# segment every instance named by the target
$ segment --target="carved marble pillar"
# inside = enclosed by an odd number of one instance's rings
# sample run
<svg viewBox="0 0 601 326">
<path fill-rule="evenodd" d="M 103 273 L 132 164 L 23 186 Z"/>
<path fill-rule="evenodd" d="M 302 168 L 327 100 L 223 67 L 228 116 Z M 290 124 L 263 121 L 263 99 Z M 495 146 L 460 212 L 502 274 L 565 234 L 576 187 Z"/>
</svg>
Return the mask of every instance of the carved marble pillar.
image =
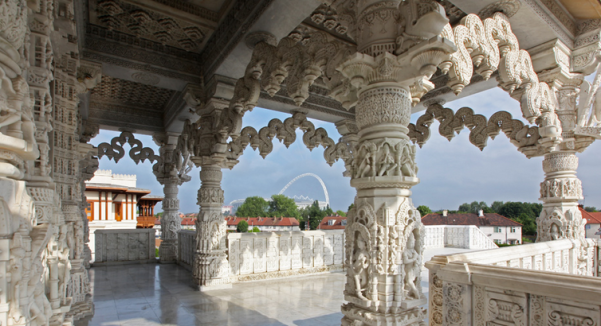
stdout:
<svg viewBox="0 0 601 326">
<path fill-rule="evenodd" d="M 224 200 L 224 193 L 221 187 L 222 173 L 220 164 L 215 164 L 212 162 L 201 162 L 195 161 L 196 164 L 201 166 L 200 176 L 201 182 L 201 187 L 198 193 L 198 202 L 200 210 L 196 220 L 196 252 L 193 273 L 200 290 L 208 290 L 226 288 L 231 287 L 229 276 L 229 266 L 226 251 L 226 222 L 221 212 L 221 208 Z M 195 157 L 193 160 L 200 159 Z"/>
<path fill-rule="evenodd" d="M 162 202 L 163 214 L 161 218 L 161 239 L 162 241 L 159 248 L 160 263 L 174 263 L 178 258 L 177 249 L 178 232 L 181 228 L 181 220 L 179 216 L 178 186 L 182 184 L 180 179 L 176 177 L 167 177 L 165 178 L 158 178 L 159 182 L 164 186 L 164 198 Z"/>
<path fill-rule="evenodd" d="M 427 314 L 421 306 L 428 302 L 422 292 L 420 275 L 425 236 L 420 214 L 412 204 L 410 189 L 419 182 L 415 160 L 415 148 L 408 136 L 412 104 L 418 103 L 422 95 L 434 87 L 429 79 L 446 56 L 456 49 L 437 36 L 448 21 L 442 7 L 434 1 L 371 1 L 357 3 L 357 53 L 338 67 L 351 86 L 346 89 L 357 96 L 355 117 L 359 137 L 351 169 L 351 186 L 357 189 L 354 207 L 349 214 L 346 230 L 346 256 L 347 278 L 344 294 L 348 303 L 342 306 L 342 325 L 422 325 Z"/>
<path fill-rule="evenodd" d="M 347 246 L 346 250 L 347 282 L 345 289 L 345 299 L 350 303 L 343 305 L 343 325 L 385 325 L 409 325 L 423 321 L 426 312 L 418 306 L 427 303 L 420 284 L 420 275 L 424 233 L 420 214 L 412 204 L 410 188 L 420 181 L 416 176 L 415 149 L 407 135 L 411 109 L 411 98 L 409 89 L 398 84 L 376 83 L 360 91 L 356 114 L 360 137 L 354 164 L 351 185 L 357 189 L 354 211 L 350 214 L 346 230 Z"/>
<path fill-rule="evenodd" d="M 537 242 L 561 239 L 568 239 L 583 240 L 585 237 L 585 227 L 586 221 L 584 221 L 578 208 L 578 200 L 583 199 L 581 182 L 576 175 L 578 164 L 578 158 L 574 151 L 559 151 L 546 154 L 543 163 L 543 169 L 545 173 L 545 179 L 540 185 L 541 200 L 544 202 L 542 211 L 540 215 L 537 219 Z"/>
</svg>

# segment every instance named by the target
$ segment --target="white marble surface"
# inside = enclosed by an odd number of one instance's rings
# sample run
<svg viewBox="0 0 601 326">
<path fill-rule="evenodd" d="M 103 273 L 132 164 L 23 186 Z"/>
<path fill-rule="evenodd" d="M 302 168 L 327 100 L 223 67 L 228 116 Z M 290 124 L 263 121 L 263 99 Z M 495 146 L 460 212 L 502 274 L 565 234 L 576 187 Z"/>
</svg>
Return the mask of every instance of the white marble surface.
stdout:
<svg viewBox="0 0 601 326">
<path fill-rule="evenodd" d="M 154 264 L 93 267 L 89 272 L 94 294 L 95 314 L 92 318 L 77 322 L 75 326 L 160 325 L 237 325 L 310 326 L 339 325 L 342 317 L 339 307 L 343 304 L 344 273 L 327 273 L 319 275 L 294 277 L 283 279 L 235 283 L 231 289 L 202 292 L 194 291 L 191 273 L 179 265 L 155 265 Z M 445 248 L 425 251 L 426 259 L 438 255 L 468 252 L 467 249 Z M 427 269 L 422 271 L 422 285 L 427 296 L 428 282 Z"/>
</svg>

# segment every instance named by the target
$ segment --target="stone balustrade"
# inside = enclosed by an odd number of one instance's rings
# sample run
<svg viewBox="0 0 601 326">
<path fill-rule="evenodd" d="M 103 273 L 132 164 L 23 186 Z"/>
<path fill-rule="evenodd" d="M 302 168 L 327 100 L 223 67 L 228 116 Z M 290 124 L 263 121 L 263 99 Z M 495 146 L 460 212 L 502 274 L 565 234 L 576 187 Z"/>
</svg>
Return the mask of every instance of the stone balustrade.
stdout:
<svg viewBox="0 0 601 326">
<path fill-rule="evenodd" d="M 96 230 L 95 235 L 95 258 L 94 265 L 126 263 L 137 263 L 156 262 L 155 253 L 155 229 L 108 229 L 106 230 Z"/>
<path fill-rule="evenodd" d="M 499 247 L 490 238 L 477 227 L 470 225 L 462 226 L 440 225 L 434 226 L 425 226 L 426 233 L 425 242 L 425 249 L 443 248 L 448 247 L 470 249 L 494 249 Z"/>
<path fill-rule="evenodd" d="M 577 240 L 565 239 L 526 245 L 444 256 L 436 256 L 425 265 L 429 270 L 429 311 L 430 325 L 570 325 L 600 325 L 601 312 L 601 279 L 593 276 L 598 276 L 599 254 L 599 241 L 589 240 L 583 243 Z"/>
<path fill-rule="evenodd" d="M 230 277 L 239 280 L 249 280 L 293 275 L 331 270 L 341 270 L 344 259 L 344 246 L 345 240 L 344 230 L 318 230 L 314 231 L 241 233 L 227 233 L 228 262 L 230 267 Z M 485 249 L 498 248 L 496 244 L 475 226 L 426 226 L 425 249 L 452 247 L 470 249 Z M 180 230 L 178 234 L 178 264 L 190 269 L 194 263 L 195 231 Z"/>
<path fill-rule="evenodd" d="M 196 232 L 191 230 L 180 230 L 178 233 L 178 263 L 187 269 L 191 270 L 194 261 L 195 243 L 195 238 Z"/>
<path fill-rule="evenodd" d="M 242 233 L 230 233 L 227 240 L 229 253 L 230 277 L 242 281 L 252 280 L 338 270 L 343 270 L 344 252 L 344 230 L 333 230 L 321 231 L 315 231 Z"/>
<path fill-rule="evenodd" d="M 577 240 L 571 240 L 565 239 L 518 246 L 506 247 L 497 249 L 444 256 L 435 256 L 432 261 L 447 263 L 456 262 L 468 262 L 478 264 L 512 267 L 526 269 L 548 271 L 593 276 L 597 275 L 596 267 L 598 259 L 598 246 L 596 242 L 587 238 L 584 246 Z"/>
</svg>

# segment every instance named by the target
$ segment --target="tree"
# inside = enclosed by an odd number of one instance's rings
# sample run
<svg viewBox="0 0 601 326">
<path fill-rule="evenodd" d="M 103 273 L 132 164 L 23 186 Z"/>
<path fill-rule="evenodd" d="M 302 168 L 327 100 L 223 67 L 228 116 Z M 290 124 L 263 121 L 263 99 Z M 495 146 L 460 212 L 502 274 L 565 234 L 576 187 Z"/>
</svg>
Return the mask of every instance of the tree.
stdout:
<svg viewBox="0 0 601 326">
<path fill-rule="evenodd" d="M 492 212 L 498 213 L 501 208 L 504 204 L 504 202 L 500 201 L 495 201 L 491 204 L 490 208 L 494 211 Z"/>
<path fill-rule="evenodd" d="M 306 224 L 309 223 L 310 230 L 316 230 L 324 217 L 328 216 L 332 216 L 334 213 L 332 209 L 329 206 L 324 209 L 319 208 L 319 203 L 317 200 L 312 203 L 312 205 L 302 209 L 300 213 L 301 217 L 301 229 L 306 230 Z"/>
<path fill-rule="evenodd" d="M 461 212 L 471 213 L 478 214 L 480 210 L 483 210 L 483 212 L 490 212 L 490 211 L 486 203 L 482 201 L 481 202 L 473 201 L 475 202 L 469 203 L 471 204 L 465 203 L 459 206 L 458 211 Z"/>
<path fill-rule="evenodd" d="M 523 225 L 522 230 L 523 234 L 526 235 L 535 235 L 537 227 L 536 228 L 535 218 L 533 218 L 525 213 L 521 213 L 516 220 L 516 222 L 520 223 Z"/>
<path fill-rule="evenodd" d="M 431 210 L 428 206 L 422 205 L 421 205 L 417 207 L 417 209 L 420 213 L 422 217 L 433 212 Z"/>
<path fill-rule="evenodd" d="M 352 209 L 354 208 L 354 203 L 351 203 L 348 208 L 347 211 L 348 212 Z"/>
<path fill-rule="evenodd" d="M 464 203 L 459 206 L 458 211 L 463 212 L 470 212 L 470 205 L 468 203 Z"/>
<path fill-rule="evenodd" d="M 336 214 L 342 217 L 346 217 L 346 213 L 340 210 L 338 210 L 337 209 Z"/>
<path fill-rule="evenodd" d="M 163 212 L 158 212 L 160 213 L 155 214 L 156 217 L 161 218 L 162 218 L 163 214 Z"/>
<path fill-rule="evenodd" d="M 584 210 L 588 212 L 597 212 L 599 211 L 595 208 L 597 207 L 592 207 L 588 206 L 590 207 L 585 207 Z"/>
<path fill-rule="evenodd" d="M 542 204 L 536 203 L 514 202 L 506 202 L 498 209 L 497 213 L 504 216 L 522 224 L 523 228 L 522 230 L 524 235 L 536 235 L 536 219 L 540 214 L 542 210 Z"/>
<path fill-rule="evenodd" d="M 242 220 L 237 225 L 237 232 L 244 233 L 248 232 L 248 223 L 246 221 Z"/>
<path fill-rule="evenodd" d="M 267 215 L 267 211 L 269 207 L 269 203 L 261 197 L 257 196 L 247 197 L 242 205 L 238 208 L 236 212 L 236 216 L 241 217 L 264 217 Z"/>
<path fill-rule="evenodd" d="M 272 200 L 269 204 L 269 209 L 266 216 L 273 217 L 293 217 L 299 219 L 300 215 L 298 209 L 294 200 L 284 195 L 272 195 Z"/>
<path fill-rule="evenodd" d="M 256 233 L 257 232 L 261 232 L 259 228 L 255 226 L 254 226 L 252 230 L 252 232 Z"/>
</svg>

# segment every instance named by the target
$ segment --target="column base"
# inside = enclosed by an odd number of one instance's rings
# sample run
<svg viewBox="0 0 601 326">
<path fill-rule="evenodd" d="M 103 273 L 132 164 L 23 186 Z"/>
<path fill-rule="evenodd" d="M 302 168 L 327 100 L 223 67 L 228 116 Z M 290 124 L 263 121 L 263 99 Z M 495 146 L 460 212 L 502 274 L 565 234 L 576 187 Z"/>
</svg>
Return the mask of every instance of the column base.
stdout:
<svg viewBox="0 0 601 326">
<path fill-rule="evenodd" d="M 161 242 L 159 249 L 159 263 L 166 264 L 172 264 L 177 262 L 178 255 L 177 254 L 177 242 L 174 240 L 165 240 Z"/>
<path fill-rule="evenodd" d="M 232 284 L 230 283 L 226 284 L 222 284 L 208 285 L 199 285 L 198 288 L 199 291 L 202 292 L 210 291 L 215 290 L 230 289 L 232 288 Z"/>
<path fill-rule="evenodd" d="M 353 326 L 357 325 L 366 326 L 419 326 L 425 326 L 426 310 L 423 308 L 417 307 L 395 313 L 391 312 L 388 313 L 376 312 L 359 307 L 351 303 L 342 305 L 342 312 L 344 316 L 342 320 L 342 326 Z M 414 300 L 418 302 L 422 300 Z"/>
</svg>

